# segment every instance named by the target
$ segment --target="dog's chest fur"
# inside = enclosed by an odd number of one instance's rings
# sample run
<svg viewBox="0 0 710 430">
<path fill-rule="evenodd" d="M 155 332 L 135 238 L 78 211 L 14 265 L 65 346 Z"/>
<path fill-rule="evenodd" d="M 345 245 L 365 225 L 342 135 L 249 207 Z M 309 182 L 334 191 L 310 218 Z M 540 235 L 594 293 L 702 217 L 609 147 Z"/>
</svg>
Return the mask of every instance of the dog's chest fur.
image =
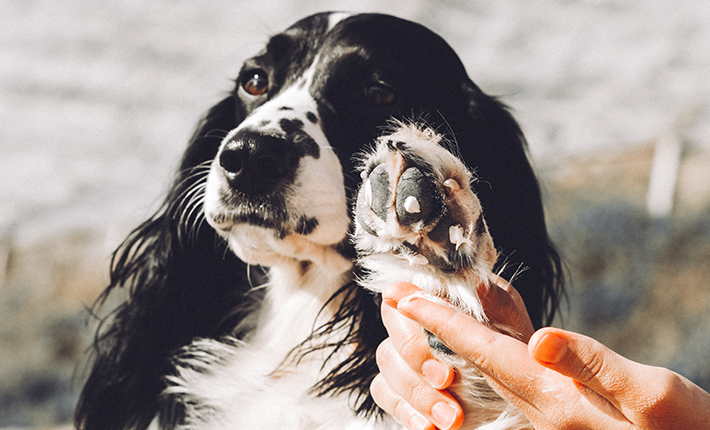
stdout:
<svg viewBox="0 0 710 430">
<path fill-rule="evenodd" d="M 346 337 L 344 332 L 333 330 L 327 340 L 335 345 L 319 348 L 302 356 L 296 349 L 307 339 L 318 325 L 328 323 L 339 304 L 336 300 L 323 307 L 329 300 L 332 290 L 336 290 L 350 280 L 350 270 L 340 273 L 312 265 L 304 269 L 302 262 L 290 266 L 271 268 L 269 285 L 254 331 L 246 341 L 231 339 L 197 341 L 183 351 L 177 364 L 178 376 L 170 379 L 171 385 L 166 394 L 172 396 L 186 407 L 186 420 L 181 429 L 212 429 L 260 428 L 298 430 L 323 429 L 379 429 L 396 428 L 395 423 L 387 417 L 377 422 L 356 416 L 348 406 L 348 393 L 334 396 L 317 396 L 312 391 L 315 384 L 352 352 L 352 347 L 338 345 Z"/>
</svg>

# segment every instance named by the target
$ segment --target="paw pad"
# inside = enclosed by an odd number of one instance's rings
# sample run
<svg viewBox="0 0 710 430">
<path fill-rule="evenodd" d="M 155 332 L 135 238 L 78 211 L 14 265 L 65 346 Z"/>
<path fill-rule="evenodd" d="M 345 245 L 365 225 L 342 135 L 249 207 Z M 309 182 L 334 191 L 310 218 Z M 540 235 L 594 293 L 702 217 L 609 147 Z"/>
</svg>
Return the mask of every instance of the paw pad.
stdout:
<svg viewBox="0 0 710 430">
<path fill-rule="evenodd" d="M 365 199 L 371 210 L 383 221 L 387 221 L 387 216 L 389 209 L 389 204 L 391 197 L 389 175 L 384 164 L 380 164 L 371 173 L 365 184 L 365 190 L 366 194 Z"/>
<path fill-rule="evenodd" d="M 392 136 L 380 138 L 374 152 L 363 158 L 362 183 L 355 208 L 357 224 L 354 239 L 361 257 L 365 255 L 394 258 L 397 263 L 404 262 L 408 267 L 448 276 L 477 267 L 476 271 L 492 267 L 496 254 L 485 224 L 480 203 L 470 187 L 471 175 L 462 162 L 439 144 L 436 133 L 407 135 L 408 130 L 397 132 L 396 145 Z M 375 261 L 365 257 L 360 261 Z"/>
<path fill-rule="evenodd" d="M 442 197 L 431 180 L 426 177 L 417 167 L 409 167 L 400 176 L 396 191 L 396 212 L 399 223 L 405 226 L 410 226 L 418 222 L 426 222 L 430 221 L 433 215 L 440 211 Z"/>
</svg>

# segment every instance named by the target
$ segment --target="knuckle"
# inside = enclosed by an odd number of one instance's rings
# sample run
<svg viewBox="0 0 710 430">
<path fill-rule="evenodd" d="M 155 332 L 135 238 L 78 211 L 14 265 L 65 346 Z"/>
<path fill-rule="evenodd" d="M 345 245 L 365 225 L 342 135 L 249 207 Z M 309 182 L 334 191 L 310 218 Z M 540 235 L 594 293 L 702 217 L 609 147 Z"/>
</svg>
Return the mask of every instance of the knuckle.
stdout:
<svg viewBox="0 0 710 430">
<path fill-rule="evenodd" d="M 410 421 L 412 414 L 412 408 L 406 400 L 400 396 L 396 394 L 385 378 L 379 373 L 371 383 L 370 388 L 371 394 L 375 402 L 385 411 L 401 423 L 406 423 Z"/>
<path fill-rule="evenodd" d="M 585 385 L 598 378 L 603 372 L 606 365 L 605 355 L 598 348 L 594 348 L 587 351 L 581 358 L 585 366 L 580 366 L 576 375 L 572 375 L 573 379 Z"/>
<path fill-rule="evenodd" d="M 408 387 L 409 398 L 415 401 L 421 401 L 425 402 L 432 398 L 435 390 L 429 385 L 422 380 L 412 380 Z"/>
<path fill-rule="evenodd" d="M 420 332 L 411 336 L 407 337 L 401 346 L 400 353 L 404 359 L 405 358 L 408 361 L 416 357 L 421 356 L 423 351 L 425 353 L 429 351 L 428 344 L 425 339 L 423 330 L 420 330 Z"/>
<path fill-rule="evenodd" d="M 414 414 L 411 406 L 403 400 L 399 399 L 396 403 L 393 414 L 396 420 L 400 423 L 404 425 L 410 422 L 413 415 Z"/>
<path fill-rule="evenodd" d="M 370 384 L 370 391 L 372 396 L 376 403 L 385 409 L 387 409 L 385 399 L 385 393 L 389 392 L 390 388 L 388 383 L 382 374 L 377 374 L 373 379 Z"/>
<path fill-rule="evenodd" d="M 379 373 L 372 381 L 370 385 L 370 392 L 375 402 L 389 414 L 395 415 L 398 401 L 397 398 L 391 395 L 392 391 L 386 379 Z"/>
<path fill-rule="evenodd" d="M 376 363 L 381 370 L 390 360 L 392 356 L 393 345 L 390 339 L 391 338 L 387 338 L 377 347 L 376 352 Z"/>
<path fill-rule="evenodd" d="M 492 355 L 488 353 L 496 348 L 496 338 L 486 338 L 484 339 L 479 339 L 475 349 L 473 349 L 462 351 L 462 354 L 476 367 L 483 370 L 491 371 L 495 366 L 495 359 L 489 359 Z"/>
</svg>

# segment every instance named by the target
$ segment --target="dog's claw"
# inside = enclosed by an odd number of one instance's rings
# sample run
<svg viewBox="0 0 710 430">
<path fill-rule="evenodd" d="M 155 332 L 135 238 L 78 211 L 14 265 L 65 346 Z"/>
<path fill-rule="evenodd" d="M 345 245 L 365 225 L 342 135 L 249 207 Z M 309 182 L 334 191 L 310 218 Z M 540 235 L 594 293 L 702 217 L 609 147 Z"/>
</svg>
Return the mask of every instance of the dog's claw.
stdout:
<svg viewBox="0 0 710 430">
<path fill-rule="evenodd" d="M 473 245 L 473 243 L 470 238 L 472 231 L 473 230 L 469 229 L 469 234 L 465 236 L 464 229 L 459 225 L 451 226 L 449 229 L 449 238 L 450 242 L 456 246 L 457 251 L 462 244 Z"/>
<path fill-rule="evenodd" d="M 458 182 L 454 179 L 451 178 L 444 181 L 443 185 L 447 188 L 447 190 L 451 193 L 455 192 L 461 189 L 461 188 Z"/>
<path fill-rule="evenodd" d="M 421 212 L 421 207 L 416 197 L 412 196 L 408 196 L 405 200 L 404 204 L 404 208 L 408 213 L 412 213 L 412 214 Z"/>
</svg>

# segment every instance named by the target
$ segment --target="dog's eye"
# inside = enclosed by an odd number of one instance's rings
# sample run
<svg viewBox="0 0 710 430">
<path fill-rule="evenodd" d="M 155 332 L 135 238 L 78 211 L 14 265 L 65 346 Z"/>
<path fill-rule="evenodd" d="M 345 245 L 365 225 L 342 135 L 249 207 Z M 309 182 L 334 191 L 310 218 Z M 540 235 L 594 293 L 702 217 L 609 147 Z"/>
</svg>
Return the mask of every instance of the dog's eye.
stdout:
<svg viewBox="0 0 710 430">
<path fill-rule="evenodd" d="M 249 94 L 254 96 L 258 96 L 264 94 L 268 90 L 269 86 L 268 75 L 264 70 L 259 69 L 255 69 L 247 72 L 244 76 L 242 83 L 242 88 Z"/>
<path fill-rule="evenodd" d="M 394 101 L 395 97 L 394 91 L 390 88 L 382 85 L 373 85 L 365 89 L 365 95 L 373 105 L 378 106 L 383 106 L 391 104 Z"/>
</svg>

